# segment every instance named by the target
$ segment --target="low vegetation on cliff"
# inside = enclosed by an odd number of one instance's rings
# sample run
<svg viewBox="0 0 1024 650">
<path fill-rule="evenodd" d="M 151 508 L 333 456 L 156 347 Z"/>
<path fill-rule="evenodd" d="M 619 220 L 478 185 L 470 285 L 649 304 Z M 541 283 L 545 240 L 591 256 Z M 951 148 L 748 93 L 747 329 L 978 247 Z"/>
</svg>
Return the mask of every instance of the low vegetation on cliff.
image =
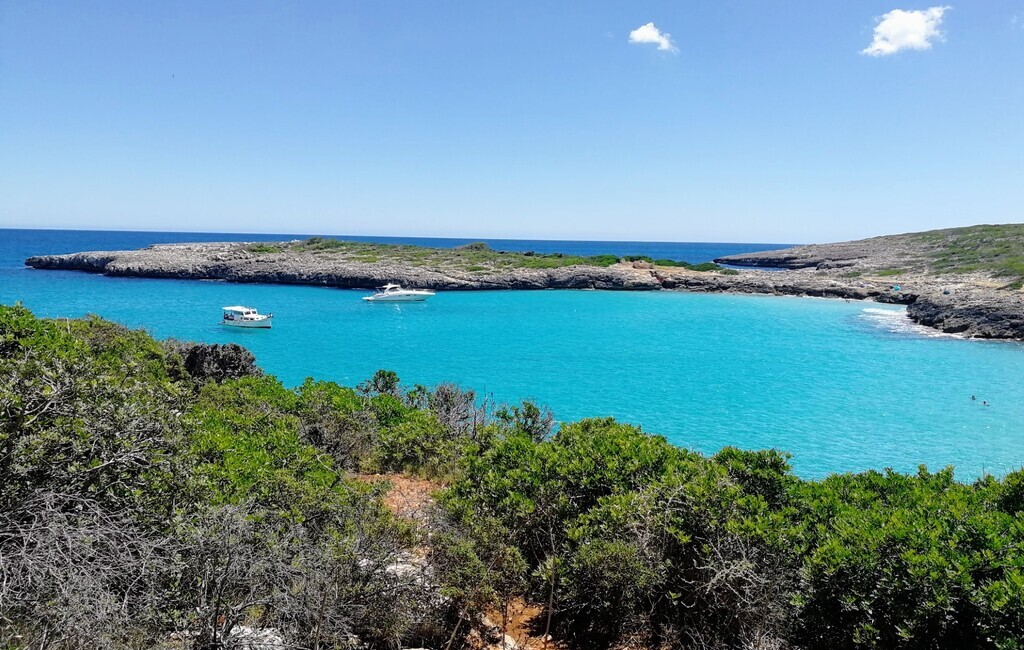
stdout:
<svg viewBox="0 0 1024 650">
<path fill-rule="evenodd" d="M 163 342 L 99 319 L 60 321 L 37 319 L 22 306 L 0 308 L 0 648 L 311 648 L 462 648 L 488 637 L 484 615 L 503 626 L 511 602 L 536 604 L 536 639 L 550 634 L 564 648 L 988 648 L 1010 650 L 1024 647 L 1024 472 L 959 484 L 950 469 L 906 475 L 883 471 L 805 481 L 792 475 L 785 453 L 726 449 L 709 458 L 608 418 L 556 425 L 550 413 L 530 402 L 498 408 L 453 385 L 402 387 L 396 374 L 382 370 L 355 389 L 312 379 L 293 389 L 260 372 L 244 348 Z M 385 485 L 357 478 L 382 471 L 431 478 L 440 486 L 434 506 L 417 521 L 395 515 L 382 500 Z"/>
<path fill-rule="evenodd" d="M 1024 280 L 1024 224 L 1007 224 L 1003 225 L 986 225 L 930 231 L 916 234 L 911 237 L 931 248 L 926 254 L 930 269 L 940 273 L 966 273 L 983 272 L 1018 283 Z"/>
<path fill-rule="evenodd" d="M 686 262 L 666 259 L 655 260 L 647 256 L 630 256 L 623 258 L 613 255 L 582 256 L 557 253 L 518 252 L 493 250 L 486 243 L 476 242 L 453 248 L 437 248 L 421 246 L 348 241 L 319 237 L 284 243 L 260 243 L 248 245 L 247 251 L 258 254 L 304 253 L 327 254 L 349 261 L 371 263 L 384 262 L 443 270 L 461 270 L 480 273 L 520 269 L 549 269 L 580 265 L 586 266 L 607 267 L 622 261 L 643 261 L 660 266 L 683 267 L 699 271 L 716 271 L 725 268 L 713 263 L 691 264 Z"/>
<path fill-rule="evenodd" d="M 1024 277 L 1024 224 L 1003 224 L 999 225 L 981 225 L 875 237 L 862 240 L 825 244 L 816 244 L 763 252 L 727 256 L 721 259 L 729 263 L 745 266 L 772 266 L 786 268 L 814 268 L 820 271 L 842 270 L 844 277 L 876 276 L 885 277 L 909 275 L 937 277 L 939 281 L 947 281 L 949 276 L 981 276 L 998 280 L 1009 288 L 1019 289 Z"/>
</svg>

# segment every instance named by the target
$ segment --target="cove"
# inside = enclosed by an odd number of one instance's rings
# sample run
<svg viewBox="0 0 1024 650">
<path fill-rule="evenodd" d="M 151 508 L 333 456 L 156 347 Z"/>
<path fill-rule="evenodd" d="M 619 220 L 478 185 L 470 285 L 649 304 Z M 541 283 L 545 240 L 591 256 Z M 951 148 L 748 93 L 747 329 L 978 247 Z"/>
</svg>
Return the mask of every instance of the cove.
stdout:
<svg viewBox="0 0 1024 650">
<path fill-rule="evenodd" d="M 920 463 L 934 469 L 953 464 L 961 481 L 987 473 L 1000 475 L 1023 464 L 1024 455 L 1024 346 L 946 338 L 912 326 L 898 307 L 834 300 L 657 292 L 645 293 L 577 291 L 446 292 L 423 304 L 393 305 L 364 303 L 363 292 L 307 287 L 114 278 L 68 272 L 20 270 L 4 273 L 0 302 L 20 301 L 42 317 L 76 317 L 92 312 L 163 338 L 239 343 L 252 350 L 263 368 L 293 386 L 309 376 L 354 386 L 381 367 L 397 371 L 406 385 L 453 381 L 499 403 L 531 398 L 551 408 L 560 421 L 609 415 L 667 437 L 671 442 L 710 454 L 727 445 L 750 449 L 775 448 L 791 452 L 795 473 L 809 479 L 833 473 L 887 468 L 913 473 Z M 276 315 L 272 331 L 240 331 L 219 326 L 221 305 L 250 304 Z"/>
</svg>

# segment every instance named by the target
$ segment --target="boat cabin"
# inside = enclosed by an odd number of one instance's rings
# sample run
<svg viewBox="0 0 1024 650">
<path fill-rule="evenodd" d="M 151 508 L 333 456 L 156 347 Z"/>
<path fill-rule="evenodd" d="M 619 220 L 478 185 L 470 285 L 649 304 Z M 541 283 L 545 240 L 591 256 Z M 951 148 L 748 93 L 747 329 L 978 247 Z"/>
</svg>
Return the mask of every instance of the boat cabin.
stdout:
<svg viewBox="0 0 1024 650">
<path fill-rule="evenodd" d="M 257 310 L 248 307 L 240 306 L 227 306 L 222 308 L 223 310 L 223 319 L 228 321 L 237 320 L 244 320 L 253 319 L 259 316 Z"/>
</svg>

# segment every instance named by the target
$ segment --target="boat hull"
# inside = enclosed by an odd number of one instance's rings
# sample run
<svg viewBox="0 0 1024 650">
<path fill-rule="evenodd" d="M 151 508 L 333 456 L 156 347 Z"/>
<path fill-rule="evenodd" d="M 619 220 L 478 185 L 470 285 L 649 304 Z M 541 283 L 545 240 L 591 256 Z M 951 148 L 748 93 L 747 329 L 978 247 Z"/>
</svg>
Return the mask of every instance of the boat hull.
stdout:
<svg viewBox="0 0 1024 650">
<path fill-rule="evenodd" d="M 272 326 L 272 319 L 268 318 L 263 320 L 243 321 L 238 320 L 234 321 L 221 321 L 223 326 L 252 329 L 270 329 Z"/>
<path fill-rule="evenodd" d="M 431 295 L 403 295 L 399 296 L 367 296 L 362 299 L 371 302 L 421 302 L 426 300 Z"/>
</svg>

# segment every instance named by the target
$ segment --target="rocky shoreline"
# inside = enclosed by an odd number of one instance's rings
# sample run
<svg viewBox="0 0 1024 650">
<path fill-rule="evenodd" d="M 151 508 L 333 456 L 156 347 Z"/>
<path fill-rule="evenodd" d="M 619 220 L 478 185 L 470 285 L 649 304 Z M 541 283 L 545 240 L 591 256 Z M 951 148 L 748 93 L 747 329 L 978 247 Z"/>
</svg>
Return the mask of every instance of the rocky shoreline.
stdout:
<svg viewBox="0 0 1024 650">
<path fill-rule="evenodd" d="M 391 262 L 359 262 L 324 254 L 288 252 L 284 253 L 256 254 L 246 249 L 247 244 L 229 243 L 156 245 L 135 251 L 109 251 L 37 256 L 26 259 L 26 265 L 40 269 L 73 270 L 100 273 L 111 276 L 213 280 L 247 283 L 299 284 L 356 289 L 370 289 L 392 282 L 404 285 L 439 290 L 527 290 L 548 288 L 650 290 L 662 288 L 650 272 L 623 265 L 607 267 L 575 266 L 547 269 L 516 269 L 489 273 L 421 267 Z"/>
<path fill-rule="evenodd" d="M 252 252 L 246 243 L 160 244 L 134 251 L 104 251 L 30 257 L 25 264 L 36 269 L 84 271 L 114 276 L 311 285 L 365 290 L 390 282 L 438 290 L 524 290 L 557 289 L 651 290 L 828 297 L 908 305 L 908 315 L 916 322 L 945 332 L 979 338 L 1024 340 L 1024 293 L 987 286 L 984 278 L 930 275 L 921 271 L 896 278 L 849 271 L 851 267 L 869 269 L 861 248 L 856 256 L 840 259 L 823 254 L 818 246 L 723 258 L 716 262 L 738 265 L 787 267 L 791 270 L 744 270 L 734 274 L 694 271 L 682 268 L 655 266 L 646 262 L 622 262 L 605 267 L 578 265 L 544 269 L 532 268 L 481 271 L 415 266 L 407 263 L 355 261 L 325 254 L 286 252 L 262 254 Z"/>
</svg>

